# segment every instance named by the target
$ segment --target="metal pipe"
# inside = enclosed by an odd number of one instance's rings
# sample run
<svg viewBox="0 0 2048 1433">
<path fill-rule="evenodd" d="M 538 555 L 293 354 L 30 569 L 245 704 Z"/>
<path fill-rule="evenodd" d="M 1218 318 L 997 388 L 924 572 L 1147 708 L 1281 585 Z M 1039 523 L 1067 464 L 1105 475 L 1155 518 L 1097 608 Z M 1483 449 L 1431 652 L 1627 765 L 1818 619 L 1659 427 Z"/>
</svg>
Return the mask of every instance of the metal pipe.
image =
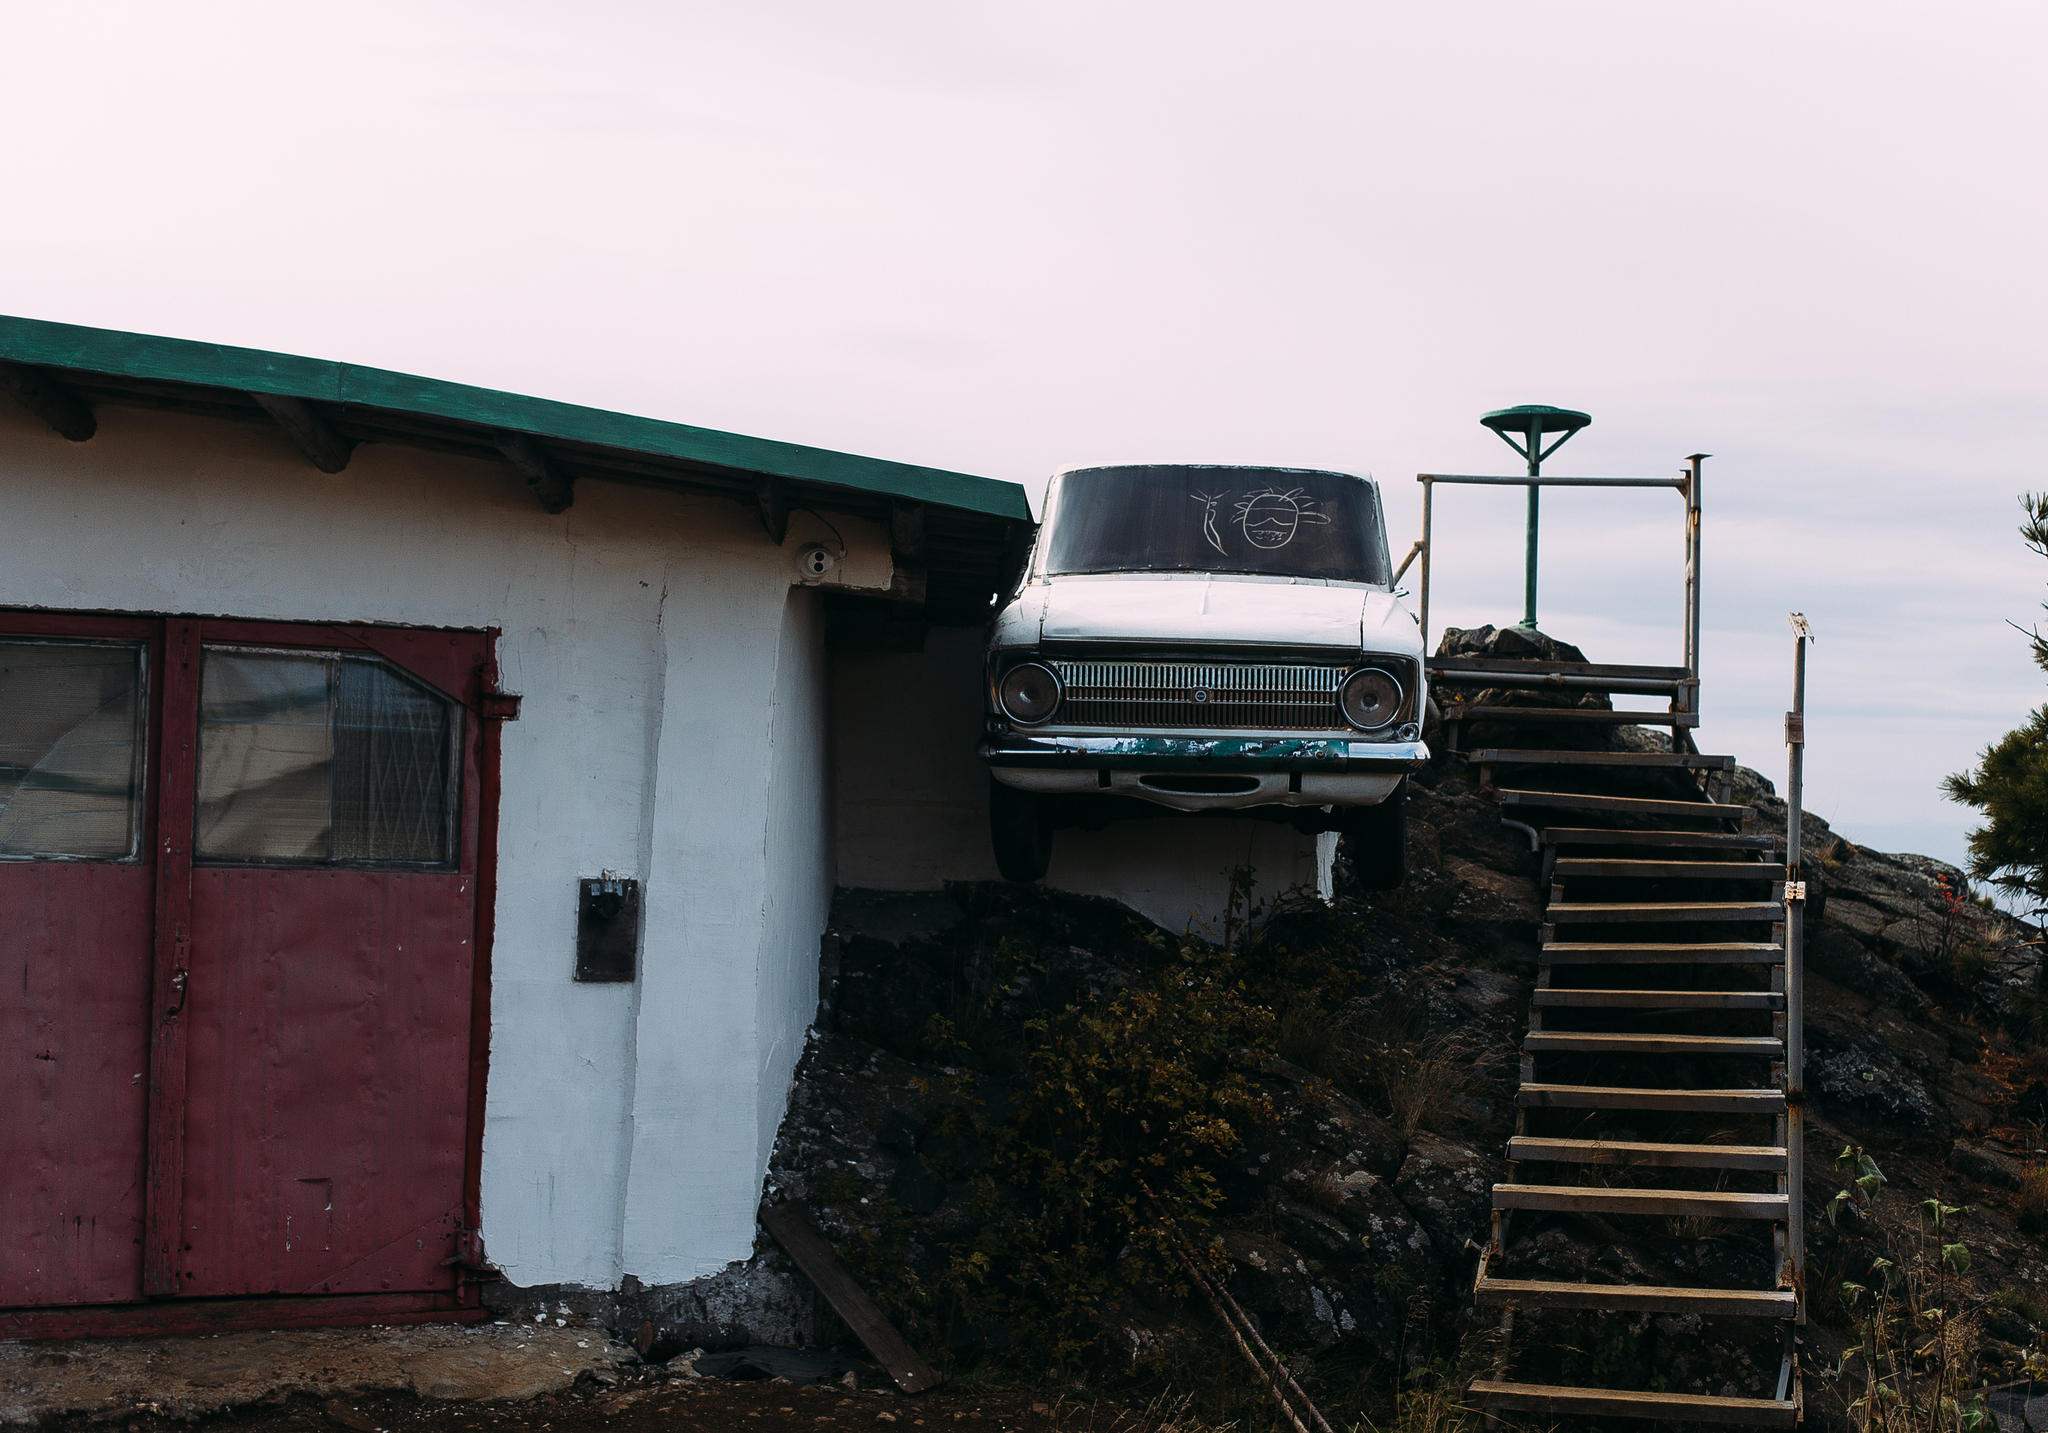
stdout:
<svg viewBox="0 0 2048 1433">
<path fill-rule="evenodd" d="M 1663 679 L 1614 678 L 1550 673 L 1534 677 L 1518 675 L 1504 682 L 1502 674 L 1482 671 L 1441 670 L 1433 673 L 1431 680 L 1435 686 L 1512 687 L 1527 689 L 1537 687 L 1578 689 L 1610 693 L 1683 697 L 1695 681 L 1690 677 Z"/>
<path fill-rule="evenodd" d="M 1437 482 L 1470 485 L 1592 487 L 1671 488 L 1682 492 L 1688 487 L 1688 478 L 1623 478 L 1556 476 L 1512 476 L 1418 473 L 1417 480 L 1426 484 Z"/>
<path fill-rule="evenodd" d="M 1527 488 L 1527 502 L 1525 556 L 1525 614 L 1521 625 L 1531 631 L 1537 630 L 1537 608 L 1540 489 L 1533 481 Z M 1533 480 L 1540 476 L 1542 426 L 1540 418 L 1532 415 L 1527 428 L 1527 476 Z"/>
<path fill-rule="evenodd" d="M 1687 591 L 1688 622 L 1686 635 L 1687 649 L 1686 665 L 1692 675 L 1699 676 L 1702 597 L 1702 510 L 1703 462 L 1710 455 L 1697 453 L 1689 456 L 1685 485 L 1687 532 L 1688 536 Z"/>
<path fill-rule="evenodd" d="M 1419 480 L 1424 487 L 1421 546 L 1419 623 L 1425 659 L 1429 652 L 1429 602 L 1432 552 L 1431 535 L 1433 480 L 1427 475 L 1419 475 Z"/>
<path fill-rule="evenodd" d="M 1786 715 L 1786 739 L 1788 750 L 1786 865 L 1787 895 L 1785 929 L 1785 990 L 1786 1008 L 1785 1075 L 1787 1118 L 1787 1237 L 1793 1268 L 1793 1285 L 1799 1296 L 1797 1323 L 1806 1323 L 1804 1230 L 1803 1225 L 1803 925 L 1805 886 L 1802 871 L 1802 824 L 1805 672 L 1809 629 L 1802 613 L 1790 616 L 1795 638 L 1792 710 Z"/>
<path fill-rule="evenodd" d="M 1685 503 L 1682 517 L 1683 565 L 1683 585 L 1681 622 L 1682 664 L 1689 675 L 1698 676 L 1693 633 L 1693 618 L 1695 603 L 1695 531 L 1691 473 L 1688 467 L 1683 488 Z"/>
<path fill-rule="evenodd" d="M 1396 586 L 1420 554 L 1424 544 L 1419 538 L 1411 547 L 1409 551 L 1390 579 L 1388 585 L 1390 590 Z"/>
</svg>

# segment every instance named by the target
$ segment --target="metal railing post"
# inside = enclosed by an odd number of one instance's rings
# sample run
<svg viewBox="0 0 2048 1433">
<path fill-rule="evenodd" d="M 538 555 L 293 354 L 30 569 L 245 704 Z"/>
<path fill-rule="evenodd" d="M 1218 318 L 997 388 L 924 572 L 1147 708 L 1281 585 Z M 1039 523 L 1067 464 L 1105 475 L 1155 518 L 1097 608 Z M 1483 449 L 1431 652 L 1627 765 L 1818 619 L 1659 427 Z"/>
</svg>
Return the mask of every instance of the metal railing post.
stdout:
<svg viewBox="0 0 2048 1433">
<path fill-rule="evenodd" d="M 1786 861 L 1785 976 L 1786 1025 L 1785 1068 L 1788 1250 L 1792 1263 L 1792 1283 L 1799 1300 L 1797 1322 L 1806 1323 L 1804 1230 L 1803 1225 L 1803 920 L 1806 890 L 1802 875 L 1802 824 L 1805 672 L 1809 629 L 1802 613 L 1789 615 L 1795 638 L 1792 708 L 1786 715 L 1785 737 L 1788 749 Z"/>
<path fill-rule="evenodd" d="M 1429 603 L 1432 551 L 1431 536 L 1433 483 L 1426 475 L 1421 479 L 1424 490 L 1422 521 L 1422 544 L 1420 578 L 1420 603 L 1419 622 L 1425 659 L 1429 653 Z"/>
<path fill-rule="evenodd" d="M 1702 496 L 1703 462 L 1710 455 L 1698 453 L 1689 456 L 1685 487 L 1686 513 L 1685 666 L 1692 677 L 1699 677 L 1701 596 Z"/>
<path fill-rule="evenodd" d="M 1538 551 L 1539 543 L 1540 487 L 1532 482 L 1527 489 L 1525 568 L 1525 613 L 1522 626 L 1531 631 L 1537 630 Z M 1532 416 L 1528 429 L 1527 472 L 1532 479 L 1540 476 L 1542 454 L 1540 421 Z"/>
</svg>

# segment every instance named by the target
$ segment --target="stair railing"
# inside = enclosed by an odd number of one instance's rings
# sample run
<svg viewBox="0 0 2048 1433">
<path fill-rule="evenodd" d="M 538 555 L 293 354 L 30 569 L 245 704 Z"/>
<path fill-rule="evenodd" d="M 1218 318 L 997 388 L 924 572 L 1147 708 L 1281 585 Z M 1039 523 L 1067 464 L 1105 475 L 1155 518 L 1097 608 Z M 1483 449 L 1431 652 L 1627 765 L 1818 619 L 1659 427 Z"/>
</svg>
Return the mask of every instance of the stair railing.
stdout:
<svg viewBox="0 0 2048 1433">
<path fill-rule="evenodd" d="M 1423 485 L 1422 535 L 1416 547 L 1420 554 L 1419 617 L 1425 652 L 1428 648 L 1434 485 L 1445 484 L 1538 488 L 1545 486 L 1611 488 L 1673 488 L 1685 499 L 1684 667 L 1693 679 L 1699 676 L 1702 465 L 1708 454 L 1690 454 L 1686 468 L 1675 478 L 1621 477 L 1513 476 L 1419 473 L 1416 480 Z M 1533 593 L 1535 554 L 1531 548 L 1529 584 Z"/>
<path fill-rule="evenodd" d="M 1785 736 L 1788 752 L 1785 902 L 1785 1068 L 1788 1250 L 1791 1285 L 1799 1298 L 1798 1325 L 1806 1323 L 1804 1223 L 1803 1218 L 1803 925 L 1806 891 L 1802 867 L 1802 812 L 1806 648 L 1811 636 L 1804 614 L 1791 613 L 1789 619 L 1795 638 L 1792 707 L 1785 715 Z"/>
</svg>

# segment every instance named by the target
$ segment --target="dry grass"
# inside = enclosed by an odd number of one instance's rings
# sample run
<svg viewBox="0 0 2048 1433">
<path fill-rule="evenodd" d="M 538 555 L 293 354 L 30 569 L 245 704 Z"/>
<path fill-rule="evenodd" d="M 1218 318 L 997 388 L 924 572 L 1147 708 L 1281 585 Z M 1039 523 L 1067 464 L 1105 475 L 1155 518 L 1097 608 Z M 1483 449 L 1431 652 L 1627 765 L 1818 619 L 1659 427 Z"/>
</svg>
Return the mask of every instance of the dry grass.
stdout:
<svg viewBox="0 0 2048 1433">
<path fill-rule="evenodd" d="M 1240 1426 L 1235 1420 L 1219 1422 L 1195 1412 L 1195 1394 L 1168 1392 L 1158 1394 L 1141 1408 L 1118 1406 L 1097 1398 L 1055 1398 L 1044 1415 L 1046 1433 L 1232 1433 Z"/>
<path fill-rule="evenodd" d="M 1298 1004 L 1287 1008 L 1281 1014 L 1276 1035 L 1276 1049 L 1281 1058 L 1325 1079 L 1344 1083 L 1354 1072 L 1355 1056 L 1340 1018 L 1327 1014 L 1312 1005 Z"/>
<path fill-rule="evenodd" d="M 1473 1093 L 1480 1085 L 1474 1067 L 1476 1050 L 1471 1039 L 1458 1031 L 1432 1032 L 1423 1009 L 1399 1001 L 1368 1007 L 1356 1004 L 1335 1015 L 1304 1004 L 1282 1011 L 1276 1037 L 1277 1053 L 1284 1059 L 1387 1112 L 1405 1138 L 1423 1126 L 1440 1127 L 1448 1122 L 1458 1098 Z"/>
<path fill-rule="evenodd" d="M 2048 1232 L 2048 1166 L 2037 1165 L 2025 1171 L 2020 1188 L 2014 1196 L 2013 1209 L 2015 1222 L 2023 1232 L 2036 1237 Z"/>
<path fill-rule="evenodd" d="M 1471 1038 L 1458 1030 L 1432 1030 L 1425 1006 L 1398 1000 L 1354 1014 L 1350 1025 L 1357 1069 L 1356 1081 L 1363 1093 L 1377 1097 L 1405 1138 L 1424 1125 L 1439 1129 L 1447 1125 L 1460 1098 L 1472 1094 L 1478 1084 L 1473 1062 L 1478 1052 Z"/>
<path fill-rule="evenodd" d="M 1376 1081 L 1396 1125 L 1406 1137 L 1425 1124 L 1438 1128 L 1449 1120 L 1455 1097 L 1469 1096 L 1475 1085 L 1470 1041 L 1456 1033 L 1441 1033 L 1404 1041 L 1390 1041 L 1380 1046 L 1375 1063 Z"/>
</svg>

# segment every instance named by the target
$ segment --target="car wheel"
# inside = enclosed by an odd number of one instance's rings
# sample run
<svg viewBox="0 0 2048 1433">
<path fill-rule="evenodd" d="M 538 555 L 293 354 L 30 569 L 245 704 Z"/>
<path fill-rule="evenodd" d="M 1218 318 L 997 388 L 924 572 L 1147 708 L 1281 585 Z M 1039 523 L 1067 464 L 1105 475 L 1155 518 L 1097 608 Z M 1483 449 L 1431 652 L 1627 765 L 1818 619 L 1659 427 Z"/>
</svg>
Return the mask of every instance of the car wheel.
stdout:
<svg viewBox="0 0 2048 1433">
<path fill-rule="evenodd" d="M 1343 847 L 1357 884 L 1365 890 L 1380 891 L 1396 889 L 1404 883 L 1406 868 L 1406 807 L 1407 786 L 1406 779 L 1380 804 L 1345 809 L 1341 828 Z"/>
<path fill-rule="evenodd" d="M 1033 883 L 1045 875 L 1051 858 L 1052 832 L 1049 814 L 1038 797 L 990 778 L 989 813 L 991 839 L 998 870 L 1005 880 L 1021 883 Z"/>
</svg>

